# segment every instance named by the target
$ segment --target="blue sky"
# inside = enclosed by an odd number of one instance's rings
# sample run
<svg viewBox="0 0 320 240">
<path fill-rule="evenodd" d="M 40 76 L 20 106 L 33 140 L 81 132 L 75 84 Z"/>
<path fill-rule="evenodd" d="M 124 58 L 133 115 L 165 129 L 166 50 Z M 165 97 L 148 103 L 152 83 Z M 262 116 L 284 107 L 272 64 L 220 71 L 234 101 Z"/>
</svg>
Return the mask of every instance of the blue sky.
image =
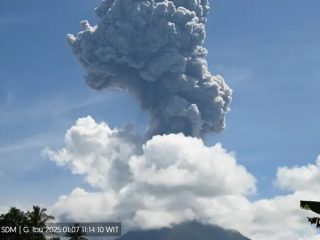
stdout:
<svg viewBox="0 0 320 240">
<path fill-rule="evenodd" d="M 222 134 L 207 136 L 206 141 L 210 145 L 220 141 L 228 150 L 236 152 L 237 160 L 246 167 L 258 180 L 258 192 L 255 198 L 272 196 L 279 193 L 273 186 L 277 167 L 282 166 L 304 165 L 315 160 L 320 151 L 318 138 L 320 127 L 319 123 L 320 111 L 318 100 L 320 51 L 319 31 L 320 17 L 318 13 L 320 3 L 315 0 L 305 2 L 294 0 L 251 1 L 247 0 L 215 0 L 208 20 L 206 46 L 209 51 L 208 59 L 211 72 L 222 75 L 234 91 L 234 99 L 231 106 L 232 110 L 227 117 L 227 128 Z M 92 9 L 99 4 L 99 0 L 77 0 L 59 1 L 37 0 L 0 0 L 0 27 L 2 35 L 0 39 L 0 137 L 0 205 L 31 205 L 36 203 L 51 204 L 62 194 L 67 194 L 77 186 L 90 187 L 84 183 L 82 177 L 71 175 L 69 171 L 58 167 L 40 155 L 45 146 L 57 147 L 63 145 L 65 131 L 80 117 L 91 115 L 98 121 L 106 121 L 112 126 L 120 126 L 127 122 L 133 122 L 140 133 L 146 127 L 147 115 L 140 110 L 134 100 L 125 94 L 113 91 L 100 93 L 92 91 L 84 84 L 82 68 L 75 58 L 66 42 L 66 33 L 75 33 L 80 30 L 79 21 L 87 18 L 93 25 L 96 19 Z"/>
</svg>

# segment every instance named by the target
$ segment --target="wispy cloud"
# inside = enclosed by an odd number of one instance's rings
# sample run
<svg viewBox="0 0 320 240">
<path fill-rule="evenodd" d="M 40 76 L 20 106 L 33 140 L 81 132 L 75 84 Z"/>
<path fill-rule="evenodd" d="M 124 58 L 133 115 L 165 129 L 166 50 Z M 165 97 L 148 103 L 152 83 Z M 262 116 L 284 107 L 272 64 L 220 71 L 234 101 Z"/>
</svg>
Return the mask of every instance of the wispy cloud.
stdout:
<svg viewBox="0 0 320 240">
<path fill-rule="evenodd" d="M 56 133 L 45 133 L 43 134 L 35 135 L 22 140 L 14 143 L 0 146 L 0 154 L 8 154 L 11 152 L 24 151 L 22 150 L 33 148 L 40 148 L 47 145 L 48 144 L 54 144 L 54 145 L 58 143 L 60 138 L 59 137 Z"/>
<path fill-rule="evenodd" d="M 4 16 L 0 16 L 0 25 L 11 25 L 24 24 L 29 23 L 33 21 L 31 17 L 20 16 L 14 15 L 2 15 Z"/>
<path fill-rule="evenodd" d="M 44 119 L 58 119 L 64 114 L 79 110 L 79 109 L 89 107 L 103 102 L 107 102 L 107 100 L 113 98 L 105 95 L 96 95 L 80 97 L 67 96 L 65 93 L 61 95 L 51 97 L 53 98 L 42 99 L 38 101 L 36 99 L 31 102 L 23 102 L 23 99 L 16 100 L 16 104 L 9 108 L 4 106 L 0 106 L 0 114 L 2 117 L 0 120 L 0 124 L 5 125 L 10 125 L 14 123 L 35 119 L 39 120 Z M 11 100 L 13 93 L 8 92 L 7 101 Z"/>
</svg>

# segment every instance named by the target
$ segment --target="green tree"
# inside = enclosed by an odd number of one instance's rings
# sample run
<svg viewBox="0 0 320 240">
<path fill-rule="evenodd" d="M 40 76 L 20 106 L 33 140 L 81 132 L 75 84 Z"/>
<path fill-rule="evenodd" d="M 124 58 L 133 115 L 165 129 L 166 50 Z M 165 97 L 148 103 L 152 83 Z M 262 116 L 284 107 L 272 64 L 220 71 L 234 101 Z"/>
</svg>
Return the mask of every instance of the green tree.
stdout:
<svg viewBox="0 0 320 240">
<path fill-rule="evenodd" d="M 26 217 L 23 211 L 20 210 L 14 207 L 11 207 L 7 214 L 2 214 L 1 217 L 9 226 L 16 226 L 21 225 L 26 222 Z"/>
<path fill-rule="evenodd" d="M 89 240 L 83 236 L 87 235 L 82 231 L 82 229 L 78 223 L 76 223 L 75 225 L 74 223 L 74 228 L 72 229 L 79 229 L 76 231 L 72 231 L 68 232 L 65 236 L 69 238 L 69 240 Z"/>
<path fill-rule="evenodd" d="M 16 228 L 16 232 L 18 227 L 19 226 L 23 226 L 27 224 L 27 220 L 26 216 L 24 212 L 14 207 L 13 207 L 5 214 L 0 215 L 0 227 L 2 230 L 2 227 L 8 228 L 13 227 L 11 228 Z M 13 232 L 9 233 L 4 233 L 6 232 L 2 231 L 0 233 L 0 239 L 3 240 L 26 240 L 28 239 L 26 235 L 27 234 L 18 234 L 18 232 L 14 233 Z"/>
<path fill-rule="evenodd" d="M 46 214 L 47 209 L 46 208 L 42 208 L 38 206 L 33 206 L 33 210 L 30 212 L 29 210 L 26 215 L 28 221 L 31 226 L 38 227 L 45 227 L 47 222 L 50 220 L 54 220 L 54 217 Z"/>
<path fill-rule="evenodd" d="M 27 222 L 30 227 L 40 228 L 44 228 L 49 220 L 54 220 L 54 217 L 50 215 L 46 214 L 47 209 L 46 208 L 42 208 L 38 206 L 33 206 L 33 210 L 30 212 L 29 210 L 26 214 Z M 32 235 L 32 239 L 37 240 L 45 240 L 44 234 L 40 233 L 33 233 Z"/>
<path fill-rule="evenodd" d="M 33 206 L 32 212 L 28 211 L 29 212 L 25 213 L 21 210 L 17 208 L 13 207 L 6 213 L 0 215 L 0 229 L 4 231 L 0 231 L 0 240 L 45 240 L 44 234 L 40 233 L 32 233 L 32 230 L 30 233 L 26 233 L 22 232 L 20 235 L 19 230 L 19 226 L 24 227 L 29 227 L 29 231 L 33 227 L 40 228 L 44 228 L 49 220 L 53 220 L 54 218 L 53 216 L 46 214 L 47 209 L 37 206 Z M 10 231 L 12 233 L 6 233 Z M 12 230 L 15 229 L 15 232 Z"/>
</svg>

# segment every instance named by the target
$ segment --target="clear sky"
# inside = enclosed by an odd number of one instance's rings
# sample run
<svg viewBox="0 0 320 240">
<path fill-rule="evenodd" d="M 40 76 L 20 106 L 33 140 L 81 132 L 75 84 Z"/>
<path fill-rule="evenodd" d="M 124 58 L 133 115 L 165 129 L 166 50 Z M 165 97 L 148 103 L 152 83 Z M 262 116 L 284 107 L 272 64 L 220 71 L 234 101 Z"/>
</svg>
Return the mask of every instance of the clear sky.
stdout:
<svg viewBox="0 0 320 240">
<path fill-rule="evenodd" d="M 225 148 L 236 153 L 237 161 L 245 166 L 257 179 L 258 192 L 253 198 L 271 197 L 279 193 L 273 185 L 277 168 L 283 166 L 305 165 L 314 162 L 320 151 L 319 133 L 320 129 L 319 119 L 320 115 L 319 101 L 320 75 L 320 27 L 319 1 L 283 0 L 254 1 L 250 0 L 214 0 L 208 21 L 206 46 L 209 52 L 208 60 L 211 73 L 222 75 L 234 92 L 231 112 L 227 116 L 227 127 L 223 133 L 205 137 L 207 144 L 222 143 Z M 83 79 L 84 71 L 73 55 L 66 41 L 66 34 L 80 31 L 79 20 L 88 19 L 93 25 L 96 20 L 93 9 L 99 4 L 99 0 L 70 0 L 66 1 L 32 0 L 0 0 L 0 115 L 0 206 L 6 206 L 15 204 L 23 206 L 37 203 L 50 204 L 54 203 L 60 195 L 68 193 L 77 186 L 91 189 L 80 176 L 72 175 L 68 170 L 58 167 L 40 155 L 45 146 L 58 147 L 63 145 L 65 131 L 80 117 L 91 115 L 98 121 L 106 121 L 112 126 L 120 126 L 128 122 L 133 122 L 139 132 L 143 132 L 146 126 L 148 116 L 139 109 L 136 101 L 123 93 L 112 91 L 97 93 L 87 87 Z"/>
</svg>

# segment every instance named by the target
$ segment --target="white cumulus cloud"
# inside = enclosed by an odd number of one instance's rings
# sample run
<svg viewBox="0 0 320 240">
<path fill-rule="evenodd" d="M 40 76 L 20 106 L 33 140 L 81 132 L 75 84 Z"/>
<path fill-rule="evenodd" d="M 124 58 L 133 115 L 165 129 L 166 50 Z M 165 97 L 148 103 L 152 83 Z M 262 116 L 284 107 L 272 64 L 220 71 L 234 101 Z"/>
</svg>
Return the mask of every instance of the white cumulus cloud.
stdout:
<svg viewBox="0 0 320 240">
<path fill-rule="evenodd" d="M 282 167 L 278 169 L 277 176 L 277 182 L 276 182 L 278 186 L 284 189 L 291 190 L 298 190 L 320 191 L 320 157 L 318 157 L 315 164 L 309 164 L 306 166 L 297 166 L 290 168 L 286 167 Z"/>
<path fill-rule="evenodd" d="M 278 169 L 276 182 L 279 187 L 292 190 L 290 194 L 254 201 L 249 200 L 250 195 L 254 194 L 256 190 L 256 180 L 245 168 L 237 162 L 234 154 L 227 152 L 220 144 L 210 147 L 206 146 L 201 139 L 187 137 L 182 134 L 158 135 L 142 144 L 142 140 L 131 131 L 130 127 L 123 129 L 111 129 L 106 123 L 97 123 L 92 117 L 80 118 L 66 133 L 64 148 L 56 151 L 46 149 L 44 154 L 59 165 L 68 167 L 75 174 L 80 174 L 84 176 L 85 180 L 95 188 L 96 192 L 89 192 L 80 188 L 76 188 L 69 194 L 60 197 L 52 207 L 53 211 L 59 218 L 80 221 L 95 221 L 99 220 L 120 221 L 127 227 L 156 228 L 170 225 L 190 220 L 196 220 L 238 230 L 245 235 L 253 239 L 265 240 L 294 239 L 320 239 L 314 227 L 309 225 L 305 217 L 310 213 L 298 208 L 300 199 L 317 200 L 317 181 L 319 173 L 319 160 L 313 165 L 289 168 L 283 167 Z"/>
<path fill-rule="evenodd" d="M 66 166 L 71 169 L 73 174 L 80 174 L 85 176 L 87 182 L 93 186 L 103 189 L 110 188 L 118 188 L 128 181 L 129 175 L 129 171 L 127 161 L 131 156 L 137 152 L 141 145 L 141 138 L 130 133 L 131 129 L 129 125 L 122 129 L 111 129 L 104 123 L 97 124 L 91 117 L 78 119 L 77 123 L 68 130 L 65 137 L 65 147 L 56 152 L 49 149 L 44 149 L 44 154 L 46 155 L 60 166 Z"/>
</svg>

